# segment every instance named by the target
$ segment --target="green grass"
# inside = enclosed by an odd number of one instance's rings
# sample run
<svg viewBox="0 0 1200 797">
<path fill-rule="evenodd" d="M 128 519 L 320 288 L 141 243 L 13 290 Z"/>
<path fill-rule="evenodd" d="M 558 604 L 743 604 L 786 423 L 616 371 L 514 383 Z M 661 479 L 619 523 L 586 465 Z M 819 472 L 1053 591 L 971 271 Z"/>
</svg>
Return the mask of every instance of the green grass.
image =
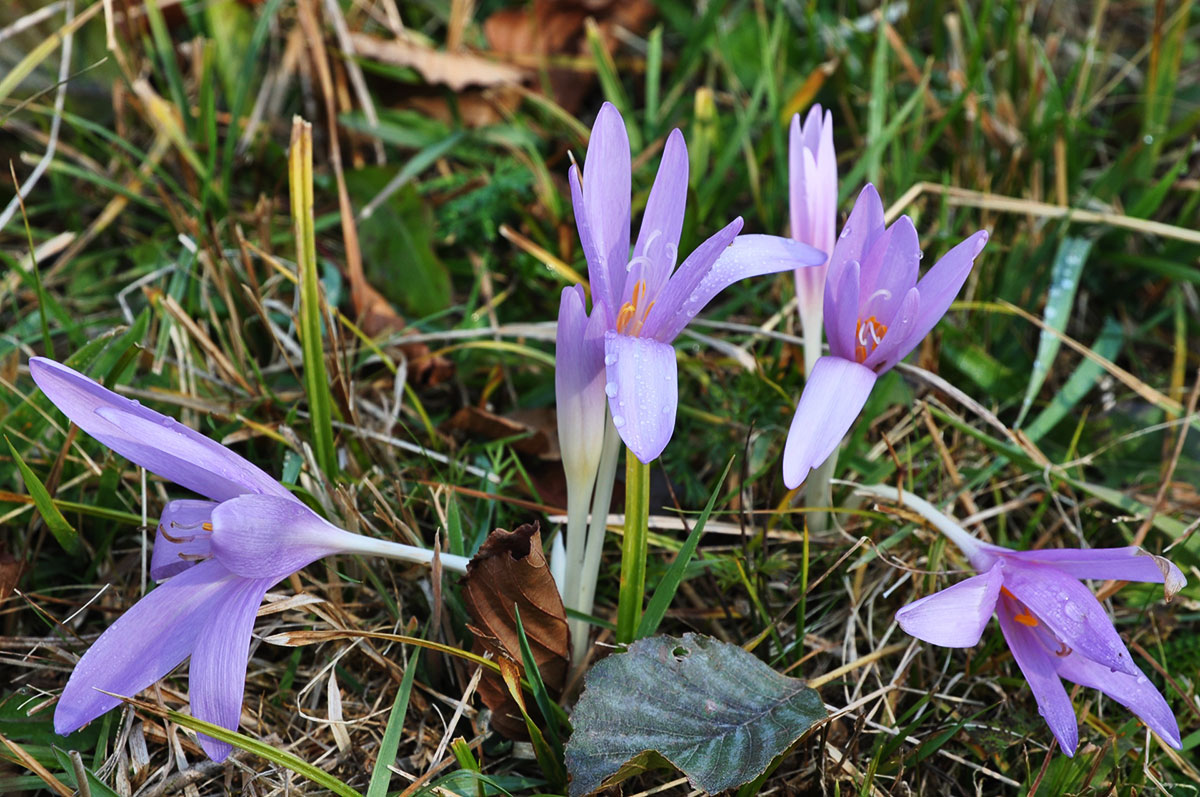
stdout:
<svg viewBox="0 0 1200 797">
<path fill-rule="evenodd" d="M 1016 547 L 1143 544 L 1156 553 L 1177 540 L 1200 511 L 1200 444 L 1185 411 L 1196 385 L 1200 195 L 1194 147 L 1200 116 L 1200 12 L 1194 4 L 907 3 L 874 8 L 794 2 L 660 2 L 649 20 L 614 37 L 605 10 L 521 90 L 452 89 L 412 68 L 344 54 L 337 27 L 389 39 L 387 4 L 335 4 L 292 0 L 150 3 L 108 51 L 98 0 L 76 0 L 69 80 L 54 159 L 0 236 L 0 435 L 0 611 L 0 731 L 66 784 L 77 777 L 53 745 L 80 750 L 88 770 L 121 793 L 178 773 L 162 715 L 132 708 L 132 726 L 115 714 L 65 741 L 52 735 L 49 708 L 25 717 L 62 688 L 74 657 L 141 594 L 142 522 L 183 491 L 150 477 L 144 499 L 138 470 L 67 424 L 33 387 L 27 356 L 51 351 L 105 383 L 214 437 L 291 484 L 342 527 L 431 546 L 435 533 L 470 554 L 493 527 L 511 528 L 563 507 L 562 471 L 551 453 L 526 453 L 535 433 L 469 434 L 449 422 L 466 405 L 505 415 L 554 408 L 551 327 L 567 272 L 550 258 L 586 275 L 564 176 L 603 100 L 620 107 L 634 141 L 634 218 L 646 201 L 665 136 L 676 126 L 687 135 L 692 169 L 682 252 L 740 214 L 748 232 L 784 233 L 787 219 L 786 123 L 815 99 L 834 111 L 843 215 L 867 178 L 917 224 L 928 264 L 977 228 L 992 236 L 956 306 L 908 362 L 941 375 L 984 412 L 899 371 L 882 379 L 840 453 L 839 479 L 900 484 L 961 517 L 986 513 L 971 529 Z M 684 510 L 690 525 L 719 489 L 700 547 L 683 572 L 671 566 L 685 535 L 651 527 L 646 591 L 683 577 L 660 631 L 697 630 L 749 646 L 775 668 L 812 679 L 907 638 L 891 623 L 895 609 L 960 577 L 930 572 L 966 566 L 929 531 L 870 505 L 848 512 L 846 488 L 834 489 L 837 529 L 803 536 L 803 510 L 788 501 L 778 462 L 803 377 L 794 311 L 753 335 L 793 297 L 789 276 L 740 282 L 707 308 L 695 329 L 752 354 L 756 369 L 684 335 L 678 344 L 681 406 L 674 439 L 649 476 L 652 515 Z M 856 707 L 792 751 L 763 786 L 779 793 L 960 793 L 1126 793 L 1195 787 L 1198 558 L 1191 536 L 1169 552 L 1193 583 L 1168 607 L 1157 590 L 1121 589 L 1110 602 L 1120 631 L 1174 676 L 1171 684 L 1138 658 L 1176 711 L 1187 749 L 1179 758 L 1154 745 L 1146 764 L 1144 728 L 1113 702 L 1080 689 L 1081 747 L 1073 760 L 1048 750 L 1050 735 L 994 624 L 977 648 L 954 652 L 913 643 L 821 686 L 826 703 Z M 362 792 L 381 793 L 379 749 L 398 750 L 397 769 L 462 794 L 540 793 L 550 778 L 468 710 L 439 760 L 430 760 L 473 671 L 433 651 L 407 657 L 395 642 L 342 640 L 296 649 L 253 643 L 242 732 Z M 273 589 L 322 599 L 259 618 L 255 634 L 346 628 L 415 634 L 436 613 L 426 571 L 342 557 L 315 564 Z M 66 21 L 61 10 L 0 43 L 0 153 L 23 184 L 48 146 Z M 408 35 L 441 50 L 451 35 L 486 55 L 485 21 L 505 3 L 395 3 Z M 313 123 L 312 217 L 293 227 L 287 145 L 294 113 Z M 200 793 L 298 782 L 266 758 L 238 752 L 239 764 L 198 770 Z M 470 650 L 472 637 L 452 578 L 428 639 Z M 596 613 L 616 619 L 619 538 L 609 536 Z M 327 98 L 302 31 L 309 8 L 323 32 L 335 95 Z M 347 203 L 356 213 L 357 242 L 345 238 L 328 129 L 337 121 Z M 40 781 L 1 746 L 0 793 L 21 793 Z M 328 720 L 327 680 L 335 665 L 350 747 L 339 749 Z M 183 670 L 143 697 L 175 711 L 187 703 Z M 44 5 L 22 0 L 0 11 L 0 30 Z M 148 759 L 127 765 L 131 737 L 145 740 Z M 186 733 L 179 733 L 188 762 L 205 765 Z M 651 772 L 636 784 L 647 789 L 675 777 Z M 405 724 L 388 723 L 391 706 L 408 706 Z M 1013 441 L 1018 422 L 1037 450 Z M 362 257 L 365 283 L 346 265 Z M 1050 205 L 1088 212 L 1070 219 Z"/>
</svg>

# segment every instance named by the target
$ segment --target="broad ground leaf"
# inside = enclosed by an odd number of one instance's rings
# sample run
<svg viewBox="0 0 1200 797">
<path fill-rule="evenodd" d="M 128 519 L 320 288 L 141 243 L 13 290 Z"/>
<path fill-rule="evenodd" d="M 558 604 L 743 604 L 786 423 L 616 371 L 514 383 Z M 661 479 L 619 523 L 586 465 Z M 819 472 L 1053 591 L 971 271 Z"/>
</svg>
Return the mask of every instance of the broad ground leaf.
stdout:
<svg viewBox="0 0 1200 797">
<path fill-rule="evenodd" d="M 491 532 L 469 564 L 462 588 L 468 611 L 476 625 L 475 652 L 490 652 L 498 658 L 505 658 L 519 666 L 523 663 L 517 624 L 518 611 L 535 662 L 547 692 L 555 698 L 561 693 L 567 673 L 570 647 L 565 610 L 543 551 L 538 524 L 524 524 L 513 531 L 498 529 Z M 485 672 L 479 686 L 480 697 L 493 712 L 492 726 L 508 738 L 528 739 L 524 717 L 501 678 L 491 672 Z"/>
<path fill-rule="evenodd" d="M 566 760 L 571 779 L 570 795 L 587 795 L 666 761 L 683 772 L 694 787 L 712 794 L 750 782 L 827 715 L 818 693 L 800 680 L 780 675 L 743 648 L 690 632 L 681 638 L 658 636 L 637 641 L 626 652 L 603 659 L 587 675 L 584 691 L 571 718 L 575 730 L 567 745 Z"/>
</svg>

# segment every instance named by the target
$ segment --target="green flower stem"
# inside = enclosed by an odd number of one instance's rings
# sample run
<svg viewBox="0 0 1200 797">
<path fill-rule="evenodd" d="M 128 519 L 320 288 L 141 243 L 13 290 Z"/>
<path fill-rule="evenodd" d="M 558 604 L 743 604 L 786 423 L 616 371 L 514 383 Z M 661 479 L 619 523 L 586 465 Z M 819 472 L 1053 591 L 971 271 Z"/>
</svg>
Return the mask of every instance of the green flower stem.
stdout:
<svg viewBox="0 0 1200 797">
<path fill-rule="evenodd" d="M 648 529 L 650 465 L 641 463 L 631 450 L 626 449 L 626 498 L 624 535 L 623 540 L 618 604 L 617 643 L 633 642 L 641 619 L 645 589 L 646 562 L 648 551 Z"/>
</svg>

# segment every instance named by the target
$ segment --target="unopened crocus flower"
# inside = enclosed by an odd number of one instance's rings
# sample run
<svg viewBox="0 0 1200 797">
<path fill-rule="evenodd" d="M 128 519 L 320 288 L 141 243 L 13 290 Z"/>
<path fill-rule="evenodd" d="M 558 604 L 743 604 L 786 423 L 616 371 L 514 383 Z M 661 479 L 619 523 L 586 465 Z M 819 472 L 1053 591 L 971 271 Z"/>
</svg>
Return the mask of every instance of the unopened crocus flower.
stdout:
<svg viewBox="0 0 1200 797">
<path fill-rule="evenodd" d="M 806 244 L 773 235 L 738 235 L 743 225 L 740 216 L 702 243 L 676 268 L 688 186 L 688 156 L 682 133 L 677 128 L 668 136 L 637 239 L 631 252 L 631 155 L 623 118 L 612 104 L 604 104 L 593 127 L 583 171 L 572 165 L 569 180 L 578 232 L 586 259 L 595 309 L 604 319 L 605 388 L 613 421 L 623 442 L 645 464 L 658 457 L 672 435 L 678 402 L 675 352 L 670 344 L 716 294 L 739 279 L 821 264 L 826 256 Z"/>
<path fill-rule="evenodd" d="M 267 588 L 319 558 L 339 552 L 374 554 L 423 563 L 431 562 L 432 551 L 367 537 L 339 529 L 318 516 L 269 475 L 231 451 L 178 422 L 108 390 L 74 370 L 44 357 L 30 359 L 31 375 L 47 397 L 82 430 L 131 461 L 206 498 L 173 500 L 165 506 L 154 543 L 151 576 L 164 582 L 148 593 L 102 634 L 78 662 L 56 706 L 55 730 L 64 736 L 121 703 L 119 699 L 99 690 L 132 696 L 159 680 L 190 656 L 189 695 L 193 716 L 232 730 L 238 728 L 252 625 Z M 200 734 L 201 747 L 218 762 L 232 750 L 228 744 Z M 442 555 L 442 565 L 465 573 L 466 558 Z"/>
<path fill-rule="evenodd" d="M 1165 699 L 1134 662 L 1103 606 L 1080 579 L 1117 580 L 1162 583 L 1167 600 L 1187 583 L 1181 571 L 1166 559 L 1135 547 L 1020 551 L 981 542 L 923 500 L 906 492 L 902 502 L 928 519 L 962 551 L 978 574 L 904 607 L 895 614 L 901 629 L 921 640 L 945 647 L 970 647 L 976 645 L 994 612 L 1016 663 L 1028 682 L 1040 711 L 1065 754 L 1072 757 L 1078 742 L 1077 720 L 1062 679 L 1097 689 L 1131 711 L 1172 748 L 1182 748 L 1177 722 Z M 874 487 L 865 490 L 881 497 L 896 497 L 896 488 Z"/>
<path fill-rule="evenodd" d="M 802 393 L 786 441 L 783 459 L 784 483 L 794 489 L 833 452 L 859 414 L 878 377 L 907 356 L 943 316 L 966 279 L 988 237 L 986 231 L 978 231 L 950 250 L 918 281 L 918 267 L 922 254 L 915 228 L 907 215 L 885 228 L 883 207 L 875 188 L 869 183 L 860 195 L 831 254 L 824 295 L 824 323 L 831 354 L 818 359 Z"/>
<path fill-rule="evenodd" d="M 838 199 L 836 154 L 834 149 L 832 113 L 814 104 L 802 125 L 799 113 L 792 118 L 789 135 L 789 188 L 791 237 L 829 255 L 834 247 Z M 810 374 L 821 352 L 824 292 L 828 263 L 819 266 L 796 269 L 794 273 L 798 308 L 804 340 L 806 371 Z"/>
</svg>

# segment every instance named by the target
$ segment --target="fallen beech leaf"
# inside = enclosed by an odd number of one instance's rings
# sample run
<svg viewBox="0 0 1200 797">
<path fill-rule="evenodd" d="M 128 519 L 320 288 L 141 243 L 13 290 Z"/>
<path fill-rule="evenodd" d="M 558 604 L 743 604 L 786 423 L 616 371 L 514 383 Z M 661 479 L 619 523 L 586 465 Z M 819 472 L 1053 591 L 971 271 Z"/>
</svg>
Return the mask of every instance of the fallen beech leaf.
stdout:
<svg viewBox="0 0 1200 797">
<path fill-rule="evenodd" d="M 521 666 L 522 658 L 515 618 L 518 610 L 538 670 L 551 696 L 556 698 L 564 687 L 569 661 L 569 635 L 564 607 L 543 551 L 537 522 L 523 525 L 512 531 L 497 529 L 491 532 L 469 564 L 462 584 L 467 609 L 475 623 L 475 650 L 480 653 L 487 652 Z M 520 708 L 513 700 L 502 679 L 490 671 L 483 674 L 478 690 L 483 702 L 493 711 L 492 726 L 507 738 L 529 739 Z M 530 703 L 531 715 L 536 716 L 536 708 Z"/>
<path fill-rule="evenodd" d="M 359 32 L 351 32 L 351 39 L 357 55 L 384 63 L 416 69 L 429 83 L 443 84 L 456 91 L 471 86 L 490 86 L 515 84 L 525 79 L 526 73 L 521 69 L 467 52 L 449 52 L 437 50 L 412 38 L 396 38 L 386 39 Z"/>
<path fill-rule="evenodd" d="M 464 432 L 468 436 L 490 440 L 525 436 L 512 442 L 512 448 L 519 453 L 538 456 L 545 459 L 559 460 L 556 423 L 554 411 L 549 408 L 517 410 L 508 415 L 500 415 L 478 407 L 468 406 L 460 409 L 445 424 L 446 429 Z"/>
<path fill-rule="evenodd" d="M 663 635 L 635 641 L 625 653 L 611 655 L 597 663 L 586 676 L 584 690 L 571 717 L 574 731 L 565 750 L 572 797 L 589 794 L 667 762 L 684 772 L 693 787 L 714 794 L 754 780 L 779 756 L 828 716 L 820 695 L 801 680 L 779 674 L 742 647 L 688 632 L 682 639 Z"/>
<path fill-rule="evenodd" d="M 607 48 L 617 45 L 615 27 L 621 27 L 638 34 L 642 33 L 655 13 L 654 5 L 648 0 L 535 0 L 532 4 L 524 8 L 501 9 L 490 15 L 483 24 L 485 37 L 493 51 L 510 57 L 522 65 L 533 66 L 529 61 L 547 56 L 576 56 L 586 58 L 590 55 L 585 34 L 585 22 L 588 17 L 595 18 Z M 576 111 L 592 86 L 595 74 L 590 70 L 579 71 L 565 66 L 551 66 L 547 71 L 551 95 L 555 102 L 571 113 Z M 534 88 L 540 88 L 540 82 L 533 82 Z"/>
</svg>

